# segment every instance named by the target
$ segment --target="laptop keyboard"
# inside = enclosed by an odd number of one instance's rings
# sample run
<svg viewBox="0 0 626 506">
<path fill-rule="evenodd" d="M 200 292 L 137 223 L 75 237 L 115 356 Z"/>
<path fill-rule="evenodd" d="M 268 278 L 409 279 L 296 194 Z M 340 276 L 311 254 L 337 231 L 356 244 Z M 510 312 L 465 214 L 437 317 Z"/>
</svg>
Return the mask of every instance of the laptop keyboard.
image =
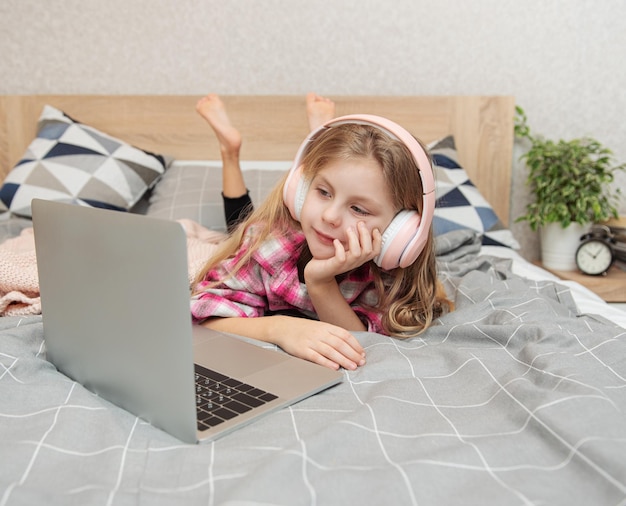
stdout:
<svg viewBox="0 0 626 506">
<path fill-rule="evenodd" d="M 199 430 L 206 430 L 260 406 L 277 398 L 274 394 L 270 393 L 206 368 L 195 363 L 197 425 Z"/>
</svg>

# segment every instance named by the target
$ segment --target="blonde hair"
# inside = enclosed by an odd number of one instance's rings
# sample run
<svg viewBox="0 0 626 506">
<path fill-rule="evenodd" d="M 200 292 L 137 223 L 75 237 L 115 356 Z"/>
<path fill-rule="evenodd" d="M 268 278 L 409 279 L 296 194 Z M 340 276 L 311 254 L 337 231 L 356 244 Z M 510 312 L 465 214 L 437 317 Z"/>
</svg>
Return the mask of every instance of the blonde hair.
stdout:
<svg viewBox="0 0 626 506">
<path fill-rule="evenodd" d="M 350 123 L 336 126 L 322 130 L 309 144 L 302 159 L 303 177 L 308 180 L 329 163 L 337 160 L 374 159 L 382 169 L 389 195 L 397 209 L 417 210 L 421 215 L 423 205 L 421 180 L 416 162 L 406 145 L 373 126 Z M 437 279 L 433 232 L 431 228 L 423 251 L 412 265 L 387 271 L 380 269 L 374 262 L 370 262 L 379 301 L 373 309 L 382 314 L 382 326 L 387 334 L 397 337 L 407 337 L 419 334 L 429 326 L 433 320 L 452 307 Z M 264 202 L 241 223 L 199 274 L 194 285 L 203 280 L 208 272 L 220 262 L 235 255 L 239 249 L 247 228 L 254 223 L 258 232 L 251 247 L 238 261 L 231 275 L 235 275 L 240 268 L 248 262 L 256 250 L 271 234 L 283 233 L 301 226 L 291 216 L 283 200 L 283 188 L 286 176 L 273 190 Z"/>
</svg>

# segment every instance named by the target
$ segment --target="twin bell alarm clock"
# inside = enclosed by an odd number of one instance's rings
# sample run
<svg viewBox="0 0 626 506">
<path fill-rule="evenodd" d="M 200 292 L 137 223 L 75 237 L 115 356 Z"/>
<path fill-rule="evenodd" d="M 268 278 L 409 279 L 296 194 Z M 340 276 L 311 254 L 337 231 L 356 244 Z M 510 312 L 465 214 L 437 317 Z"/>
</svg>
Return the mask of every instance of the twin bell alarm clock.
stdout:
<svg viewBox="0 0 626 506">
<path fill-rule="evenodd" d="M 617 260 L 626 261 L 626 244 L 619 240 L 620 236 L 613 233 L 609 227 L 604 225 L 595 225 L 589 232 L 581 237 L 581 242 L 578 247 L 575 255 L 576 265 L 581 272 L 588 275 L 605 275 L 612 265 Z"/>
</svg>

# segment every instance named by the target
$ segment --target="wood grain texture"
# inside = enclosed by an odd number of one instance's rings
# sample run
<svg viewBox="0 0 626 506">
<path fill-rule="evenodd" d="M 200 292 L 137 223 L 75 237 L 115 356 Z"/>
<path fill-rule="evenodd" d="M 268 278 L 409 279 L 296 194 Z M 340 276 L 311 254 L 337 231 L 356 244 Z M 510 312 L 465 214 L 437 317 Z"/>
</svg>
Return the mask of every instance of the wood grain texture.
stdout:
<svg viewBox="0 0 626 506">
<path fill-rule="evenodd" d="M 171 156 L 178 159 L 219 159 L 219 147 L 209 127 L 195 112 L 195 104 L 199 96 L 156 95 L 152 96 L 124 95 L 0 95 L 0 181 L 20 158 L 35 135 L 37 120 L 45 103 L 56 107 L 75 119 L 143 149 Z M 508 225 L 509 217 L 513 135 L 514 98 L 507 96 L 331 96 L 337 105 L 337 114 L 367 113 L 384 116 L 399 123 L 422 141 L 428 143 L 450 134 L 454 135 L 461 162 L 476 185 L 491 204 L 503 223 Z M 222 95 L 232 121 L 243 134 L 242 160 L 291 160 L 308 132 L 304 96 L 244 96 Z"/>
</svg>

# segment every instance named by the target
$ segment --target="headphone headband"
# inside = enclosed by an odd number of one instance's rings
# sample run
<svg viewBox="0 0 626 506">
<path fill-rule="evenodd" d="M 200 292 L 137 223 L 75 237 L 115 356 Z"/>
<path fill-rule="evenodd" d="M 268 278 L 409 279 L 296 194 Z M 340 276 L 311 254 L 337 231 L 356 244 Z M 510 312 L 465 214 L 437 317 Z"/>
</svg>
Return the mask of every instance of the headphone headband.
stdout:
<svg viewBox="0 0 626 506">
<path fill-rule="evenodd" d="M 344 124 L 360 124 L 376 127 L 392 138 L 400 141 L 408 148 L 418 168 L 423 190 L 423 207 L 421 216 L 415 211 L 402 211 L 396 216 L 404 223 L 400 227 L 400 232 L 395 231 L 399 226 L 394 223 L 396 218 L 383 234 L 383 244 L 381 254 L 375 260 L 378 265 L 387 270 L 397 267 L 406 267 L 416 260 L 426 243 L 435 208 L 435 185 L 432 167 L 429 158 L 421 144 L 405 129 L 396 123 L 383 117 L 366 114 L 340 116 L 329 121 L 310 133 L 300 146 L 283 189 L 283 198 L 294 219 L 300 220 L 300 211 L 306 195 L 307 183 L 302 175 L 302 159 L 308 146 L 323 130 Z M 407 212 L 414 215 L 409 221 Z M 404 239 L 397 240 L 398 232 Z"/>
</svg>

